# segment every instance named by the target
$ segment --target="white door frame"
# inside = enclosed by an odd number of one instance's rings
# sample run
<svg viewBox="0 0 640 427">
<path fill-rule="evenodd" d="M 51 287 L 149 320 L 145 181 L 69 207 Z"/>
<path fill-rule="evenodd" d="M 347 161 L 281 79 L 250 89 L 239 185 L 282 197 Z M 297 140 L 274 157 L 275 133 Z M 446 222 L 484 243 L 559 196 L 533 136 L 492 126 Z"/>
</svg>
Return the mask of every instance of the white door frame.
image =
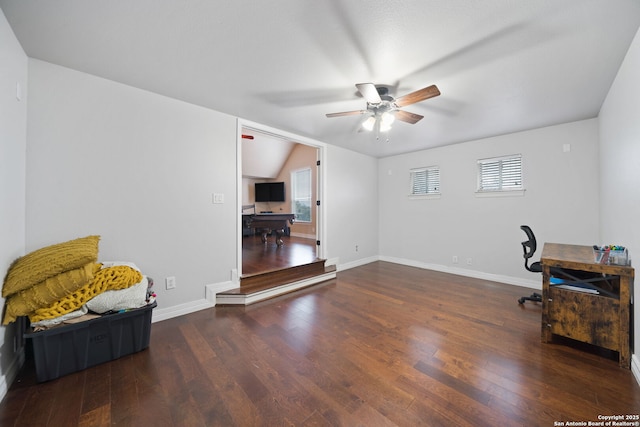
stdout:
<svg viewBox="0 0 640 427">
<path fill-rule="evenodd" d="M 318 157 L 320 164 L 317 168 L 317 200 L 321 201 L 320 206 L 316 206 L 316 239 L 322 243 L 316 247 L 316 256 L 322 259 L 326 259 L 327 236 L 325 224 L 326 222 L 325 192 L 326 184 L 325 164 L 326 150 L 326 144 L 318 141 L 274 128 L 257 123 L 242 119 L 237 119 L 237 153 L 236 157 L 237 161 L 237 175 L 236 179 L 237 183 L 236 195 L 237 205 L 236 209 L 237 213 L 236 229 L 237 243 L 237 267 L 236 265 L 237 276 L 232 279 L 237 282 L 242 275 L 242 184 L 243 180 L 242 161 L 242 135 L 243 129 L 251 129 L 259 132 L 268 134 L 274 137 L 313 147 L 317 149 Z"/>
</svg>

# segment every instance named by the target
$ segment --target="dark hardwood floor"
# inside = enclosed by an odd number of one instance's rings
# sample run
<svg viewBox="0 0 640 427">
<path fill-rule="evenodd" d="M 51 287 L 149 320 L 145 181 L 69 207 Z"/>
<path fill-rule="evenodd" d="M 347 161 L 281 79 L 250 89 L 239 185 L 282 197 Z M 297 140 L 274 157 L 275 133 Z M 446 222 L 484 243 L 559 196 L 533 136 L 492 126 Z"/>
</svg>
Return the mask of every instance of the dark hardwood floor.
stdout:
<svg viewBox="0 0 640 427">
<path fill-rule="evenodd" d="M 150 347 L 144 351 L 45 383 L 36 384 L 32 365 L 27 364 L 0 405 L 0 425 L 7 426 L 348 426 L 553 426 L 563 421 L 597 422 L 601 416 L 640 414 L 640 388 L 629 370 L 618 367 L 616 355 L 568 342 L 540 343 L 540 305 L 528 303 L 521 307 L 516 300 L 531 290 L 508 285 L 381 262 L 376 262 L 337 273 L 337 278 L 302 291 L 245 307 L 217 307 L 153 324 Z"/>
<path fill-rule="evenodd" d="M 316 249 L 315 240 L 292 236 L 282 236 L 284 244 L 278 247 L 273 236 L 268 236 L 267 243 L 263 243 L 259 235 L 243 236 L 242 245 L 242 272 L 243 276 L 251 275 L 265 272 L 280 269 L 307 264 L 316 260 Z"/>
</svg>

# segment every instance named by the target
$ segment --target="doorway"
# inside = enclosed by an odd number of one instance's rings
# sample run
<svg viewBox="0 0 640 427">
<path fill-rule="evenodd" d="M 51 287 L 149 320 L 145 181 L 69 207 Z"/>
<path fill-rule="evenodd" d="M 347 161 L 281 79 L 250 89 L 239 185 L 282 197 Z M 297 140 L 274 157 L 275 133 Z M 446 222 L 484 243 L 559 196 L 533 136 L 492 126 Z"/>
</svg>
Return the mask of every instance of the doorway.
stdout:
<svg viewBox="0 0 640 427">
<path fill-rule="evenodd" d="M 323 168 L 324 144 L 257 124 L 238 120 L 238 199 L 239 203 L 238 240 L 238 273 L 240 278 L 272 271 L 290 268 L 314 262 L 324 257 L 323 224 L 324 217 L 322 203 L 317 203 L 323 197 Z M 262 229 L 251 227 L 251 216 L 286 214 L 295 214 L 296 219 L 285 228 L 281 236 L 273 231 L 265 236 Z M 277 195 L 269 200 L 256 193 L 256 184 L 263 188 L 265 183 L 272 183 L 284 189 L 284 197 Z M 280 246 L 277 241 L 279 236 L 283 242 Z M 308 184 L 309 194 L 304 190 Z"/>
</svg>

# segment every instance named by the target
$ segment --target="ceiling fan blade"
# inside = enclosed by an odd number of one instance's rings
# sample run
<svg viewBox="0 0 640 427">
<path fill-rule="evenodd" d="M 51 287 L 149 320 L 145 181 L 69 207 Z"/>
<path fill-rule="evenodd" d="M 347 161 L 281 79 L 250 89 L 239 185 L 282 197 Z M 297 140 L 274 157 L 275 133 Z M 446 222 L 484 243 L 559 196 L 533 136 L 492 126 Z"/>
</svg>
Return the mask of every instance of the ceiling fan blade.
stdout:
<svg viewBox="0 0 640 427">
<path fill-rule="evenodd" d="M 440 92 L 436 85 L 432 85 L 400 97 L 395 100 L 395 105 L 398 107 L 402 107 L 416 103 L 430 98 L 435 97 L 440 95 Z"/>
<path fill-rule="evenodd" d="M 335 117 L 349 116 L 354 115 L 359 115 L 368 113 L 368 111 L 366 110 L 356 110 L 354 111 L 342 112 L 332 113 L 328 113 L 327 112 L 326 117 L 330 118 Z"/>
<path fill-rule="evenodd" d="M 382 100 L 374 84 L 370 83 L 361 83 L 356 85 L 357 88 L 367 102 L 371 104 L 378 104 L 382 102 Z"/>
<path fill-rule="evenodd" d="M 424 116 L 408 112 L 402 110 L 398 110 L 395 114 L 395 118 L 398 120 L 406 122 L 412 124 L 414 124 L 421 120 Z"/>
</svg>

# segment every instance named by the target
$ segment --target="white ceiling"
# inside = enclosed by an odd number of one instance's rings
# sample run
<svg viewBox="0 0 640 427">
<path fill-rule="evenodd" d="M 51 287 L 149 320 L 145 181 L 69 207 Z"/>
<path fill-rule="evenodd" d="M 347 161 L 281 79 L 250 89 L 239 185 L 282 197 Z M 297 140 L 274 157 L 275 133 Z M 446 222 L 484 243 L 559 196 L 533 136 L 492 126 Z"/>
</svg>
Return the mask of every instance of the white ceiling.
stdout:
<svg viewBox="0 0 640 427">
<path fill-rule="evenodd" d="M 247 0 L 221 1 L 199 0 L 0 0 L 0 5 L 27 55 L 339 146 L 379 157 L 583 119 L 596 116 L 640 22 L 640 0 L 279 0 L 265 1 Z M 371 133 L 357 131 L 361 116 L 326 118 L 325 113 L 363 109 L 366 101 L 356 95 L 355 82 L 397 85 L 398 96 L 436 83 L 443 95 L 405 108 L 426 118 L 414 125 L 397 122 L 389 134 L 389 143 Z"/>
<path fill-rule="evenodd" d="M 276 178 L 281 171 L 284 164 L 295 147 L 296 143 L 261 133 L 257 131 L 244 129 L 242 134 L 253 137 L 252 139 L 242 139 L 242 177 L 272 179 Z"/>
</svg>

